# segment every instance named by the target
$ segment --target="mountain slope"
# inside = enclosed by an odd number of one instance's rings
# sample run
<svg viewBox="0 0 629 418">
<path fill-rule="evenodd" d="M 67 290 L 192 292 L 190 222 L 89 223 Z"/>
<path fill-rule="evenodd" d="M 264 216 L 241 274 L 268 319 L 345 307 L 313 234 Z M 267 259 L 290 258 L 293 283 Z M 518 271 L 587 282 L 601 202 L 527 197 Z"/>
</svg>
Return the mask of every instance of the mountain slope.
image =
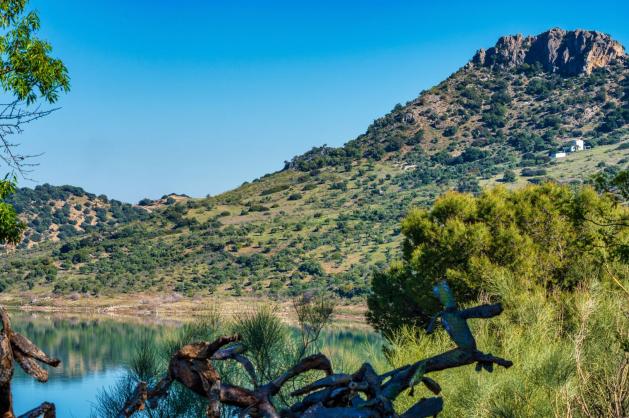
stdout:
<svg viewBox="0 0 629 418">
<path fill-rule="evenodd" d="M 28 227 L 19 248 L 30 247 L 42 241 L 58 241 L 92 232 L 103 231 L 136 220 L 147 220 L 150 212 L 139 207 L 108 198 L 104 195 L 97 196 L 74 186 L 52 186 L 48 184 L 44 184 L 33 189 L 21 188 L 6 201 L 15 207 L 21 219 Z"/>
<path fill-rule="evenodd" d="M 443 82 L 377 120 L 362 135 L 339 148 L 319 147 L 289 161 L 284 169 L 217 196 L 200 199 L 177 196 L 143 204 L 150 213 L 96 230 L 79 231 L 79 236 L 50 241 L 11 253 L 5 260 L 0 279 L 0 289 L 37 294 L 79 292 L 91 294 L 142 291 L 177 292 L 190 295 L 212 293 L 274 295 L 295 294 L 312 287 L 325 287 L 344 297 L 363 296 L 368 289 L 369 269 L 385 265 L 397 257 L 400 239 L 398 224 L 410 206 L 427 204 L 446 189 L 478 192 L 481 186 L 506 182 L 509 187 L 549 179 L 580 183 L 599 170 L 616 170 L 627 166 L 629 155 L 629 62 L 621 46 L 607 35 L 584 31 L 567 32 L 556 29 L 534 37 L 504 37 L 492 48 L 480 52 L 467 64 Z M 588 148 L 557 161 L 548 155 L 567 146 L 575 139 L 584 140 Z"/>
</svg>

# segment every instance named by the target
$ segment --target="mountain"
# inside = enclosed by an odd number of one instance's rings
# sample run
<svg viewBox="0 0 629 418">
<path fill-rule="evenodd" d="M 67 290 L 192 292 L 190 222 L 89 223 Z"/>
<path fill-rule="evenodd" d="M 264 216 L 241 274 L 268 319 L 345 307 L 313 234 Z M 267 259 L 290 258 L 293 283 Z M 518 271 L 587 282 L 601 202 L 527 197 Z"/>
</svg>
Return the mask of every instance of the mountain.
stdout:
<svg viewBox="0 0 629 418">
<path fill-rule="evenodd" d="M 33 229 L 41 213 L 52 216 L 63 207 L 74 230 L 70 237 L 55 235 L 54 227 L 40 227 L 39 245 L 27 244 L 3 257 L 0 290 L 38 295 L 76 292 L 94 295 L 144 291 L 176 292 L 188 295 L 213 293 L 281 296 L 295 294 L 314 287 L 324 287 L 343 297 L 361 297 L 368 291 L 370 271 L 394 260 L 399 255 L 399 222 L 411 206 L 428 204 L 449 188 L 476 193 L 483 187 L 501 183 L 511 187 L 553 179 L 558 181 L 580 183 L 601 170 L 612 172 L 627 167 L 629 159 L 629 62 L 622 46 L 607 35 L 598 32 L 551 30 L 536 36 L 506 36 L 494 46 L 477 54 L 446 80 L 373 122 L 363 134 L 340 147 L 319 146 L 286 162 L 284 169 L 217 196 L 196 199 L 174 194 L 128 206 L 89 195 L 92 207 L 103 207 L 107 215 L 94 226 L 74 218 L 85 211 L 88 203 L 77 203 L 80 193 L 71 192 L 61 199 L 24 197 L 43 191 L 20 190 L 14 199 Z M 576 152 L 556 154 L 572 147 Z"/>
<path fill-rule="evenodd" d="M 625 55 L 624 47 L 608 35 L 599 32 L 582 30 L 570 31 L 555 28 L 536 36 L 523 37 L 522 35 L 501 37 L 495 47 L 479 50 L 472 60 L 473 64 L 496 69 L 514 69 L 524 64 L 533 65 L 540 64 L 543 69 L 549 72 L 570 76 L 583 74 L 590 75 L 594 69 L 604 68 Z"/>
</svg>

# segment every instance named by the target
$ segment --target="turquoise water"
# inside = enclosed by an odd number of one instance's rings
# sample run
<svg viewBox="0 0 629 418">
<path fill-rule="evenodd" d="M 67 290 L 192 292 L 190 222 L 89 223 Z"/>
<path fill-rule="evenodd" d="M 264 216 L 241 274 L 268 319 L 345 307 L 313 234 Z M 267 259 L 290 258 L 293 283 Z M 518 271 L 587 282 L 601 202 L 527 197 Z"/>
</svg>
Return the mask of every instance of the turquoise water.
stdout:
<svg viewBox="0 0 629 418">
<path fill-rule="evenodd" d="M 102 388 L 111 386 L 123 373 L 123 367 L 129 360 L 131 353 L 128 347 L 141 335 L 153 335 L 157 338 L 174 324 L 152 324 L 148 325 L 103 319 L 84 319 L 68 317 L 55 317 L 48 315 L 11 312 L 12 327 L 33 341 L 48 354 L 61 359 L 62 363 L 58 368 L 49 368 L 49 381 L 43 385 L 26 375 L 17 366 L 13 384 L 14 406 L 15 412 L 19 415 L 37 406 L 44 401 L 55 402 L 59 417 L 88 417 L 99 392 Z"/>
<path fill-rule="evenodd" d="M 53 376 L 48 383 L 44 384 L 39 383 L 32 379 L 23 377 L 15 379 L 13 386 L 15 410 L 17 414 L 23 413 L 45 401 L 54 401 L 58 412 L 57 417 L 88 417 L 93 403 L 96 399 L 99 391 L 104 387 L 108 387 L 114 384 L 123 374 L 123 368 L 113 366 L 108 370 L 96 372 L 88 372 L 83 376 L 62 377 L 58 375 Z"/>
<path fill-rule="evenodd" d="M 61 418 L 70 417 L 90 417 L 99 392 L 105 388 L 113 386 L 124 374 L 124 366 L 130 361 L 134 348 L 134 342 L 148 336 L 157 342 L 179 325 L 175 323 L 147 320 L 128 322 L 109 319 L 87 319 L 12 312 L 11 316 L 14 329 L 24 334 L 50 355 L 60 358 L 62 362 L 58 368 L 49 368 L 50 375 L 48 383 L 42 384 L 27 376 L 18 367 L 13 383 L 13 388 L 15 412 L 19 415 L 45 401 L 54 402 L 57 408 L 57 416 Z M 343 358 L 350 357 L 352 361 L 337 365 L 343 368 L 356 369 L 359 365 L 353 355 L 358 351 L 363 351 L 365 347 L 379 347 L 381 341 L 377 334 L 362 330 L 347 329 L 327 332 L 322 337 L 323 352 L 342 363 Z M 352 356 L 342 356 L 343 352 L 352 353 Z"/>
</svg>

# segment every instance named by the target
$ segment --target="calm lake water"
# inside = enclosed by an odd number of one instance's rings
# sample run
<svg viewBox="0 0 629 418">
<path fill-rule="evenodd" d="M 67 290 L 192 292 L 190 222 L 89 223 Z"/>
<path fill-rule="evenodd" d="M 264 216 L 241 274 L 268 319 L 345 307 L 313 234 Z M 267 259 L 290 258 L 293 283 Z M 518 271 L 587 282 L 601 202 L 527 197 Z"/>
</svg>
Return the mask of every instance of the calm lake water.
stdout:
<svg viewBox="0 0 629 418">
<path fill-rule="evenodd" d="M 47 353 L 61 359 L 62 363 L 58 368 L 49 368 L 50 375 L 48 383 L 40 384 L 18 369 L 14 378 L 13 389 L 16 413 L 21 414 L 45 401 L 55 402 L 57 409 L 58 417 L 90 417 L 93 405 L 100 391 L 115 384 L 124 374 L 124 367 L 130 360 L 133 353 L 133 342 L 148 335 L 157 341 L 180 325 L 173 322 L 141 321 L 126 322 L 116 319 L 91 319 L 53 316 L 46 314 L 35 314 L 19 312 L 11 312 L 13 328 L 27 336 Z M 381 344 L 380 336 L 372 332 L 356 329 L 328 331 L 323 338 L 326 355 L 346 351 L 354 353 L 361 351 L 367 357 L 373 354 L 372 350 L 378 351 Z M 353 368 L 354 364 L 345 366 Z"/>
</svg>

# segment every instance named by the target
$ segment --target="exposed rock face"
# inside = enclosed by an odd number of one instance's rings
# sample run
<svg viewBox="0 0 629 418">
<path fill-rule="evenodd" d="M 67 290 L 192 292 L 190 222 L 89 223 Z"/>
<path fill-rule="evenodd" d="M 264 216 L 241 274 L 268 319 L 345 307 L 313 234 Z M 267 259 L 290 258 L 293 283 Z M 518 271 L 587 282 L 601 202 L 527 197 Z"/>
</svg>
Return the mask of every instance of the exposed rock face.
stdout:
<svg viewBox="0 0 629 418">
<path fill-rule="evenodd" d="M 472 60 L 472 64 L 493 68 L 511 68 L 525 63 L 532 64 L 539 62 L 545 70 L 568 76 L 591 73 L 593 69 L 604 67 L 615 60 L 626 57 L 623 46 L 609 36 L 600 32 L 581 30 L 567 31 L 555 28 L 536 36 L 530 36 L 524 37 L 520 34 L 513 36 L 505 36 L 500 38 L 495 46 L 486 50 L 482 49 L 478 51 Z"/>
</svg>

